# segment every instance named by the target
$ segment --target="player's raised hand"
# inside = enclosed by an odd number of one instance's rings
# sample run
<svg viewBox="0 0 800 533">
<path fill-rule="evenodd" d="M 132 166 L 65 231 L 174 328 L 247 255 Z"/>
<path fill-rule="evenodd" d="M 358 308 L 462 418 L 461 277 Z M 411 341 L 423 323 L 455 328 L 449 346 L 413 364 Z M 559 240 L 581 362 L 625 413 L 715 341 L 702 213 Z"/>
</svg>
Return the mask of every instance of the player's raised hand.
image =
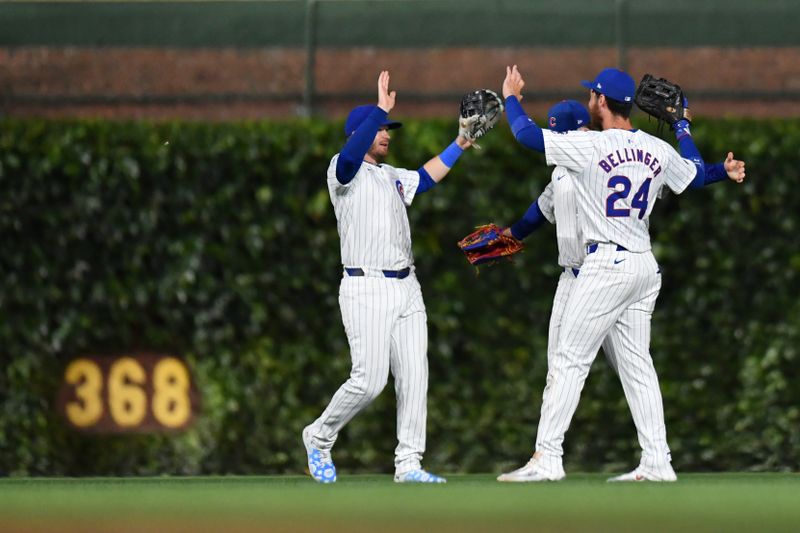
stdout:
<svg viewBox="0 0 800 533">
<path fill-rule="evenodd" d="M 504 80 L 502 89 L 504 98 L 506 98 L 512 95 L 516 96 L 518 100 L 522 100 L 521 91 L 525 84 L 524 80 L 519 71 L 517 65 L 512 66 L 514 67 L 506 67 L 506 76 Z"/>
<path fill-rule="evenodd" d="M 734 159 L 733 153 L 729 152 L 724 163 L 724 167 L 730 180 L 741 183 L 745 180 L 745 163 L 746 162 Z"/>
<path fill-rule="evenodd" d="M 390 77 L 388 71 L 381 71 L 378 80 L 378 107 L 379 107 L 388 113 L 395 105 L 396 91 L 389 91 L 389 85 Z"/>
</svg>

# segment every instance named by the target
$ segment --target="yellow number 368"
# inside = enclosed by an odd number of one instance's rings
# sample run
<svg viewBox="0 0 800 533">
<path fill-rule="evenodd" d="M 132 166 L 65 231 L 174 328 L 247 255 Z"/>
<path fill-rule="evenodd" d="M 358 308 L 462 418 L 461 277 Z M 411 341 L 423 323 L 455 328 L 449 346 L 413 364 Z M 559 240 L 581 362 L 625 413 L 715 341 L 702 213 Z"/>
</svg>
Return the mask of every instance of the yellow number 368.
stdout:
<svg viewBox="0 0 800 533">
<path fill-rule="evenodd" d="M 109 363 L 92 358 L 79 358 L 69 363 L 64 375 L 65 384 L 72 392 L 63 404 L 63 411 L 69 422 L 78 428 L 87 429 L 94 427 L 115 430 L 157 429 L 158 426 L 171 429 L 185 426 L 192 418 L 191 384 L 190 374 L 184 362 L 174 357 L 136 357 L 126 356 L 115 359 Z"/>
</svg>

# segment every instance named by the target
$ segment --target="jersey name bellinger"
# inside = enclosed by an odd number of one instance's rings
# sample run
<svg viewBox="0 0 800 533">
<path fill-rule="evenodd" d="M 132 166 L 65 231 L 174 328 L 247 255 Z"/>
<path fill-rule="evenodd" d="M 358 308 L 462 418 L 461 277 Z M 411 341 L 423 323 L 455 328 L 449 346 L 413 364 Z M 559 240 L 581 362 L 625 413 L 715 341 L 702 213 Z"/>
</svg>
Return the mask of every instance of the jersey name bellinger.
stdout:
<svg viewBox="0 0 800 533">
<path fill-rule="evenodd" d="M 610 172 L 621 164 L 628 162 L 639 162 L 649 167 L 653 172 L 653 178 L 661 173 L 662 168 L 659 163 L 658 159 L 643 149 L 631 149 L 625 148 L 606 155 L 598 164 L 606 173 Z"/>
</svg>

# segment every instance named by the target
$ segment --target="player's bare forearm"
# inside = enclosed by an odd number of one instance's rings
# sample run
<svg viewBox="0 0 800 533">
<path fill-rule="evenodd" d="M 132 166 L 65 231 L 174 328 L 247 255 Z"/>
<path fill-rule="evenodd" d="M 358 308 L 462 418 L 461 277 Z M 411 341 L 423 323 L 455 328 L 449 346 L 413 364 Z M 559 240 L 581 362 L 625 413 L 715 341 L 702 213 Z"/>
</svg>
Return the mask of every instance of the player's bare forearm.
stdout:
<svg viewBox="0 0 800 533">
<path fill-rule="evenodd" d="M 438 183 L 448 174 L 451 169 L 443 163 L 439 156 L 435 156 L 423 165 L 423 167 L 434 181 Z"/>
<path fill-rule="evenodd" d="M 449 172 L 463 152 L 474 144 L 462 136 L 460 134 L 442 153 L 432 158 L 427 162 L 422 167 L 436 183 L 440 182 Z"/>
</svg>

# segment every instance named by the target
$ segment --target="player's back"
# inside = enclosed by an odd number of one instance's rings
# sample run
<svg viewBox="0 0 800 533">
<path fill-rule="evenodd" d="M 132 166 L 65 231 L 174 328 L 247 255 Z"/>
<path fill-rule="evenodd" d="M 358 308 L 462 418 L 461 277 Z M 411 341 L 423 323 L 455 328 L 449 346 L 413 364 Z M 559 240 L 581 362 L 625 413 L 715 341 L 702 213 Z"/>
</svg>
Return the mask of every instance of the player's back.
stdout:
<svg viewBox="0 0 800 533">
<path fill-rule="evenodd" d="M 579 208 L 582 215 L 584 237 L 587 242 L 613 242 L 631 251 L 642 252 L 650 249 L 648 219 L 661 188 L 665 184 L 678 193 L 682 192 L 694 177 L 696 170 L 692 162 L 682 158 L 668 143 L 639 130 L 610 129 L 600 132 L 574 132 L 544 135 L 548 163 L 565 166 L 575 173 Z"/>
</svg>

